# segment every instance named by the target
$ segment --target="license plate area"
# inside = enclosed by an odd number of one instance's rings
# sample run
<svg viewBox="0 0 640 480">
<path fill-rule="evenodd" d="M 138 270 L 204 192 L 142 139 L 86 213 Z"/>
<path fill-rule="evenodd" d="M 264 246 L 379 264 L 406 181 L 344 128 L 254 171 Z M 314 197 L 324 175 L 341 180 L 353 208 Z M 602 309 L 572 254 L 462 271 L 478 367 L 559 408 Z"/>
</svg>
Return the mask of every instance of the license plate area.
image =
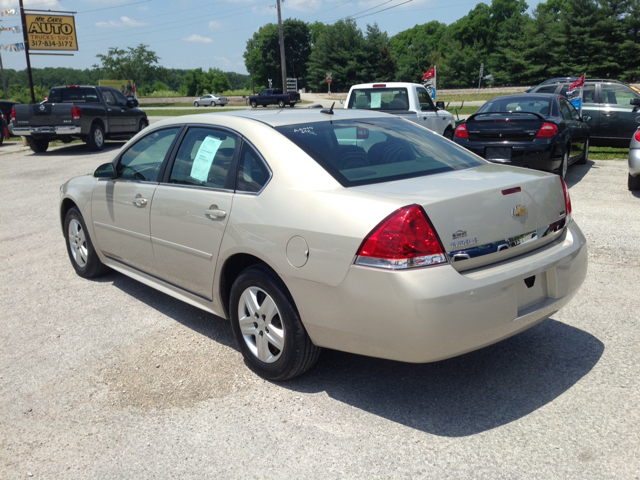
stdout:
<svg viewBox="0 0 640 480">
<path fill-rule="evenodd" d="M 519 312 L 520 312 L 540 302 L 547 300 L 548 296 L 547 276 L 546 272 L 520 280 L 516 285 L 517 307 Z"/>
<path fill-rule="evenodd" d="M 487 147 L 485 153 L 485 159 L 494 162 L 506 163 L 511 161 L 512 147 Z"/>
</svg>

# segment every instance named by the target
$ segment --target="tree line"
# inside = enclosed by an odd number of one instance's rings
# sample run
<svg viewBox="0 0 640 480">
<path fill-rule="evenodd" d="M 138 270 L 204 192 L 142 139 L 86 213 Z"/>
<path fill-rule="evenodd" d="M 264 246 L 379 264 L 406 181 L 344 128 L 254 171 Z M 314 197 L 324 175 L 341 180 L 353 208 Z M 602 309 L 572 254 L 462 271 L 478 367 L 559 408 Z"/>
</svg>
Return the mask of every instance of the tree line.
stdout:
<svg viewBox="0 0 640 480">
<path fill-rule="evenodd" d="M 346 90 L 352 84 L 376 81 L 397 81 L 420 82 L 425 71 L 436 64 L 438 85 L 449 89 L 477 86 L 480 64 L 485 63 L 484 73 L 493 75 L 492 85 L 535 85 L 551 77 L 587 75 L 592 78 L 608 78 L 631 82 L 640 81 L 640 0 L 550 0 L 540 3 L 530 14 L 525 0 L 493 0 L 490 5 L 481 2 L 465 16 L 449 25 L 434 21 L 417 25 L 390 37 L 375 24 L 360 30 L 352 19 L 342 20 L 330 25 L 287 19 L 283 23 L 287 76 L 299 78 L 299 86 L 326 91 L 326 73 L 332 73 L 332 90 Z M 270 77 L 276 87 L 281 85 L 277 24 L 266 24 L 247 41 L 244 57 L 247 70 L 254 73 L 255 83 L 265 85 Z"/>
</svg>

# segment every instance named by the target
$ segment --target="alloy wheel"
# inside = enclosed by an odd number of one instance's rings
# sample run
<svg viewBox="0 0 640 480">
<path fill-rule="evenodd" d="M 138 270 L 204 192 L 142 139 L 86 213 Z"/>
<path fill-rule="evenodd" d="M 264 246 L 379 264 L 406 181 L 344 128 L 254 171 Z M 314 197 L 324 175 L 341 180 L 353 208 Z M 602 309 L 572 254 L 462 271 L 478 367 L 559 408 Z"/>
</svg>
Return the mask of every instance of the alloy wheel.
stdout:
<svg viewBox="0 0 640 480">
<path fill-rule="evenodd" d="M 284 331 L 279 310 L 273 298 L 265 291 L 257 287 L 249 287 L 241 294 L 238 306 L 238 322 L 245 342 L 251 353 L 263 363 L 274 363 L 281 357 L 284 346 Z"/>
<path fill-rule="evenodd" d="M 88 252 L 86 238 L 84 230 L 81 224 L 77 219 L 74 218 L 70 221 L 68 234 L 69 244 L 72 256 L 77 265 L 82 268 L 86 266 L 88 257 Z"/>
</svg>

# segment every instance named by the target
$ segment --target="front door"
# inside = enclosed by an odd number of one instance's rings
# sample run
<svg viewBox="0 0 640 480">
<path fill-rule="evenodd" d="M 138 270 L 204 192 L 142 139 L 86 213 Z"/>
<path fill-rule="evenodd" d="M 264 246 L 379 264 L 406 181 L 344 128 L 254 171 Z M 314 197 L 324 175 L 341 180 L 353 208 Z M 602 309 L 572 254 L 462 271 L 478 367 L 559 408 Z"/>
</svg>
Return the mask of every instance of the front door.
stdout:
<svg viewBox="0 0 640 480">
<path fill-rule="evenodd" d="M 160 169 L 180 128 L 174 127 L 154 132 L 144 137 L 127 149 L 116 162 L 117 179 L 99 180 L 94 188 L 92 203 L 92 216 L 97 246 L 106 256 L 155 276 L 157 272 L 151 241 L 149 219 L 150 208 L 157 185 Z"/>
<path fill-rule="evenodd" d="M 640 116 L 639 106 L 630 105 L 630 100 L 636 98 L 640 98 L 640 96 L 624 85 L 608 84 L 601 84 L 601 94 L 603 103 L 600 110 L 602 131 L 602 136 L 610 138 L 625 139 L 630 140 L 639 125 L 635 119 Z"/>
<path fill-rule="evenodd" d="M 129 106 L 127 98 L 120 92 L 114 89 L 113 92 L 117 106 L 120 110 L 121 126 L 121 131 L 124 133 L 134 133 L 138 131 L 138 118 L 139 114 L 137 109 Z"/>
<path fill-rule="evenodd" d="M 429 94 L 426 89 L 421 87 L 416 89 L 418 100 L 420 107 L 420 111 L 418 112 L 419 124 L 437 133 L 443 134 L 444 128 L 439 131 L 439 126 L 437 123 L 439 117 L 438 116 L 435 107 Z"/>
<path fill-rule="evenodd" d="M 235 180 L 231 168 L 232 162 L 240 143 L 238 137 L 228 132 L 208 127 L 190 127 L 180 146 L 166 183 L 159 185 L 154 195 L 151 207 L 151 228 L 153 249 L 158 267 L 158 276 L 166 281 L 207 299 L 212 300 L 214 274 L 219 250 L 231 210 L 234 195 L 233 191 Z"/>
</svg>

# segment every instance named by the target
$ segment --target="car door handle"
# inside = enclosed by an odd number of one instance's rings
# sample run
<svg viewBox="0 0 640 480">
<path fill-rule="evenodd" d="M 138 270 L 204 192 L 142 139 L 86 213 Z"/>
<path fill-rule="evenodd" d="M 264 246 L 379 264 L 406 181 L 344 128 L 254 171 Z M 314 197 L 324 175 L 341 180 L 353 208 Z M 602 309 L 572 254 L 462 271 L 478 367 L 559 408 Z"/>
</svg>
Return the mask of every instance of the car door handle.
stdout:
<svg viewBox="0 0 640 480">
<path fill-rule="evenodd" d="M 205 211 L 205 216 L 212 219 L 217 218 L 225 218 L 227 214 L 227 212 L 218 208 L 217 205 L 211 205 L 209 209 Z"/>
<path fill-rule="evenodd" d="M 147 204 L 147 200 L 146 198 L 142 198 L 142 195 L 138 193 L 134 199 L 133 203 L 137 205 L 138 206 L 144 206 Z"/>
</svg>

